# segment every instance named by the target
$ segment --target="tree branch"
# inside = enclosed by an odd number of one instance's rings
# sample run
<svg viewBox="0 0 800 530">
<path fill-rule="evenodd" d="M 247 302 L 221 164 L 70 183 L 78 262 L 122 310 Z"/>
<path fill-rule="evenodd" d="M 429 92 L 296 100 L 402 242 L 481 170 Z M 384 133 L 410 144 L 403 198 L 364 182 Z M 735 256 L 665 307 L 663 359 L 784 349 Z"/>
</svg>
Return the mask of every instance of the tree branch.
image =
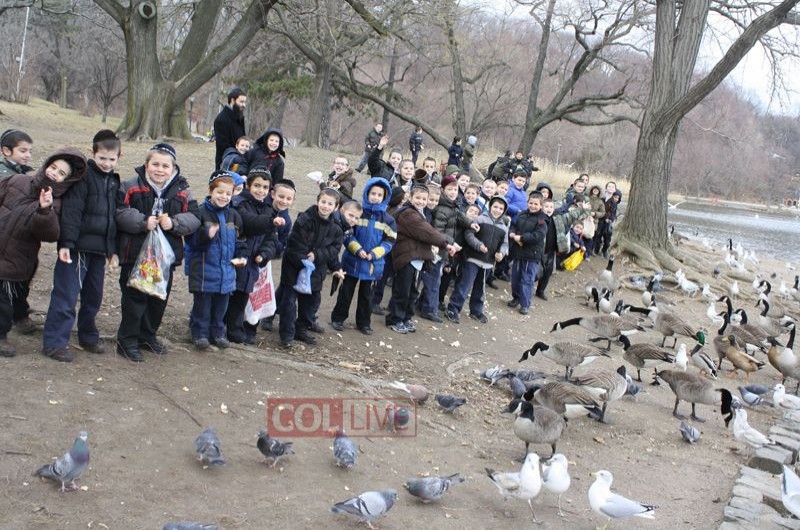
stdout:
<svg viewBox="0 0 800 530">
<path fill-rule="evenodd" d="M 171 79 L 179 79 L 188 73 L 203 57 L 214 33 L 215 25 L 222 7 L 222 0 L 201 0 L 194 5 L 194 12 L 191 17 L 191 26 L 188 34 L 181 47 L 169 77 Z"/>
<path fill-rule="evenodd" d="M 116 0 L 94 0 L 95 3 L 104 11 L 122 28 L 124 28 L 127 13 L 124 7 Z"/>
<path fill-rule="evenodd" d="M 362 19 L 377 33 L 383 37 L 387 37 L 390 35 L 390 31 L 378 20 L 374 17 L 361 1 L 357 0 L 345 0 Z"/>
</svg>

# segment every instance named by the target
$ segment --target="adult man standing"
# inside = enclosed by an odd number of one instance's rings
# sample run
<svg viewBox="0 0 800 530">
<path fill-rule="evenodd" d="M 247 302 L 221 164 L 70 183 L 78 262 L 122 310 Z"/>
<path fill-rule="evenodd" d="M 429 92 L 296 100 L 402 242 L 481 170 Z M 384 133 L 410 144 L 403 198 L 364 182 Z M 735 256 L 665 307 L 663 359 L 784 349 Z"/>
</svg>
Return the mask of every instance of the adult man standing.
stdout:
<svg viewBox="0 0 800 530">
<path fill-rule="evenodd" d="M 411 159 L 415 166 L 420 152 L 424 147 L 421 127 L 416 127 L 414 132 L 411 135 L 409 139 L 409 148 L 412 155 Z"/>
<path fill-rule="evenodd" d="M 377 123 L 367 134 L 364 140 L 364 154 L 356 169 L 357 172 L 362 172 L 367 163 L 370 154 L 374 148 L 378 146 L 380 139 L 384 136 L 382 123 Z"/>
<path fill-rule="evenodd" d="M 214 121 L 214 131 L 216 146 L 215 168 L 219 169 L 223 159 L 223 155 L 226 149 L 230 147 L 235 147 L 237 139 L 245 135 L 245 122 L 244 113 L 247 97 L 244 91 L 238 87 L 234 87 L 228 94 L 228 103 L 222 109 Z"/>
</svg>

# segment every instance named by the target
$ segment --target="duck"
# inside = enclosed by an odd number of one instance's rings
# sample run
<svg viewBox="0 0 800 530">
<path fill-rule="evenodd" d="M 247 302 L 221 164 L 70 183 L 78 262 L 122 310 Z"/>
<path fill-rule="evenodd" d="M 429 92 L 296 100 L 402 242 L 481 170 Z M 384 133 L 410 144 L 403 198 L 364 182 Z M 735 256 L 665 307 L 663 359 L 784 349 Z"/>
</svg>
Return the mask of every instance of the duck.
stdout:
<svg viewBox="0 0 800 530">
<path fill-rule="evenodd" d="M 665 363 L 669 364 L 674 363 L 674 357 L 672 353 L 659 347 L 649 343 L 632 344 L 627 336 L 621 335 L 618 340 L 622 343 L 624 352 L 623 359 L 633 366 L 637 371 L 637 381 L 642 382 L 640 371 L 643 369 L 653 368 L 656 373 L 656 367 Z M 658 384 L 656 380 L 653 384 Z"/>
<path fill-rule="evenodd" d="M 695 410 L 696 404 L 717 405 L 721 403 L 721 414 L 732 416 L 731 404 L 733 400 L 731 392 L 724 388 L 714 389 L 710 382 L 698 375 L 674 370 L 664 370 L 657 373 L 657 377 L 666 381 L 676 397 L 672 416 L 684 421 L 686 417 L 677 412 L 680 401 L 686 401 L 691 403 L 692 412 L 690 418 L 698 422 L 704 423 L 705 421 L 697 416 Z"/>
<path fill-rule="evenodd" d="M 606 419 L 606 413 L 609 403 L 615 401 L 625 395 L 628 386 L 627 383 L 626 370 L 624 365 L 620 365 L 616 371 L 604 370 L 593 370 L 575 378 L 574 384 L 586 390 L 594 399 L 603 403 L 599 419 L 600 423 L 609 423 Z"/>
<path fill-rule="evenodd" d="M 566 419 L 572 419 L 588 415 L 596 419 L 601 416 L 601 408 L 588 391 L 571 383 L 565 382 L 549 382 L 551 383 L 533 385 L 524 395 L 525 401 L 533 401 L 560 414 Z"/>
<path fill-rule="evenodd" d="M 794 395 L 786 394 L 784 384 L 776 384 L 773 389 L 773 403 L 776 408 L 780 408 L 788 410 L 796 410 L 800 409 L 800 398 Z"/>
<path fill-rule="evenodd" d="M 513 431 L 516 436 L 525 443 L 525 456 L 529 453 L 529 444 L 549 444 L 552 450 L 551 457 L 556 453 L 558 442 L 566 425 L 564 418 L 559 414 L 546 407 L 535 407 L 529 401 L 514 399 L 509 404 L 502 412 L 507 413 L 512 413 L 516 415 L 513 425 Z"/>
<path fill-rule="evenodd" d="M 792 326 L 790 332 L 789 339 L 786 345 L 782 347 L 775 339 L 772 339 L 772 343 L 767 353 L 768 361 L 783 377 L 782 384 L 784 384 L 789 377 L 798 381 L 798 385 L 795 393 L 800 392 L 800 361 L 793 351 L 796 330 L 796 326 Z"/>
<path fill-rule="evenodd" d="M 650 317 L 653 322 L 653 329 L 662 335 L 662 340 L 661 347 L 664 347 L 667 337 L 672 337 L 674 340 L 672 347 L 677 346 L 677 336 L 684 336 L 695 339 L 701 344 L 705 342 L 705 333 L 695 329 L 681 318 L 675 314 L 662 311 L 652 304 L 649 308 L 631 307 L 630 311 L 646 314 Z"/>
<path fill-rule="evenodd" d="M 738 309 L 736 313 L 741 316 L 741 322 L 735 326 L 732 326 L 734 332 L 738 343 L 749 353 L 754 353 L 759 350 L 765 352 L 768 344 L 767 340 L 768 338 L 760 328 L 748 324 L 746 312 L 742 309 Z M 718 335 L 724 335 L 730 323 L 730 316 L 726 313 L 722 314 L 723 323 L 718 331 Z"/>
<path fill-rule="evenodd" d="M 717 379 L 717 368 L 710 356 L 703 351 L 703 345 L 697 344 L 689 355 L 692 362 L 700 371 L 701 376 L 707 376 L 712 379 Z"/>
<path fill-rule="evenodd" d="M 738 348 L 735 335 L 719 335 L 714 338 L 714 346 L 717 351 L 720 358 L 718 369 L 720 368 L 723 357 L 730 361 L 734 368 L 732 378 L 737 375 L 738 369 L 745 372 L 745 380 L 749 381 L 749 377 L 750 373 L 757 371 L 763 367 L 765 363 L 754 358 Z"/>
<path fill-rule="evenodd" d="M 592 342 L 598 342 L 604 340 L 608 342 L 607 349 L 611 349 L 611 340 L 623 335 L 627 336 L 645 330 L 640 325 L 631 323 L 620 317 L 609 315 L 602 315 L 593 317 L 579 317 L 555 323 L 550 333 L 555 332 L 571 326 L 577 325 L 600 337 L 589 340 Z"/>
<path fill-rule="evenodd" d="M 611 358 L 607 351 L 602 349 L 575 341 L 561 341 L 548 344 L 540 341 L 535 343 L 532 347 L 524 351 L 519 361 L 522 362 L 531 357 L 535 356 L 537 352 L 541 351 L 544 356 L 557 364 L 564 366 L 566 370 L 565 377 L 567 381 L 570 381 L 574 367 L 586 365 L 601 357 Z"/>
</svg>

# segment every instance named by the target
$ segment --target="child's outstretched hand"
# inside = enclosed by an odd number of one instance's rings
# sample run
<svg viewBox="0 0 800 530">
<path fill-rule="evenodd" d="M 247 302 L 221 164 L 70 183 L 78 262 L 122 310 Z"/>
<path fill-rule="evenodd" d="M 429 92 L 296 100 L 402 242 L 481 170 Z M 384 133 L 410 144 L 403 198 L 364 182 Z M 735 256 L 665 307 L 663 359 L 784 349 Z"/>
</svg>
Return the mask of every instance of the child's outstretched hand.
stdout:
<svg viewBox="0 0 800 530">
<path fill-rule="evenodd" d="M 156 226 L 158 226 L 158 218 L 154 216 L 150 216 L 147 218 L 146 227 L 147 231 L 151 231 L 155 230 Z"/>
<path fill-rule="evenodd" d="M 275 218 L 273 221 L 273 225 L 277 227 L 281 227 L 285 225 L 285 219 L 284 219 L 281 217 L 275 217 Z"/>
<path fill-rule="evenodd" d="M 332 273 L 332 277 L 333 276 L 341 280 L 344 280 L 345 277 L 345 273 L 342 268 Z"/>
<path fill-rule="evenodd" d="M 48 187 L 41 190 L 39 196 L 39 203 L 41 208 L 48 208 L 53 204 L 52 187 Z"/>
<path fill-rule="evenodd" d="M 383 149 L 388 143 L 389 139 L 388 135 L 385 135 L 381 137 L 381 138 L 378 145 L 379 149 Z"/>
<path fill-rule="evenodd" d="M 58 252 L 58 260 L 64 263 L 72 263 L 70 249 L 66 248 L 60 248 Z"/>
<path fill-rule="evenodd" d="M 472 223 L 470 226 L 473 231 L 478 232 L 479 232 L 480 228 L 480 225 L 476 223 Z"/>
<path fill-rule="evenodd" d="M 219 224 L 215 224 L 208 228 L 208 235 L 209 239 L 213 239 L 217 234 L 219 230 Z"/>
</svg>

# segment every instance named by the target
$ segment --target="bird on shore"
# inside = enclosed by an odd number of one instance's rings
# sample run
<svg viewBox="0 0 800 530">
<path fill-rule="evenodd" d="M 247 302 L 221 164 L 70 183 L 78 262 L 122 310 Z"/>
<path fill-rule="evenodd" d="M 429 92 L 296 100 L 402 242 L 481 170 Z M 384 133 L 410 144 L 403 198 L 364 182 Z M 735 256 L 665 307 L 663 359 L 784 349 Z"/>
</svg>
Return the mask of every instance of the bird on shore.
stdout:
<svg viewBox="0 0 800 530">
<path fill-rule="evenodd" d="M 774 339 L 770 339 L 771 345 L 767 353 L 768 361 L 774 368 L 780 372 L 783 377 L 781 384 L 784 384 L 789 377 L 798 381 L 798 385 L 796 389 L 796 395 L 800 389 L 800 358 L 794 353 L 793 349 L 796 332 L 796 327 L 792 326 L 790 333 L 789 340 L 785 346 L 780 346 L 778 342 Z"/>
<path fill-rule="evenodd" d="M 696 404 L 721 405 L 721 413 L 731 415 L 732 394 L 725 388 L 714 389 L 711 383 L 698 375 L 674 370 L 665 370 L 656 373 L 657 378 L 663 379 L 669 386 L 675 395 L 675 404 L 672 415 L 681 420 L 686 420 L 685 416 L 681 415 L 677 412 L 680 401 L 686 401 L 691 403 L 692 412 L 690 418 L 699 422 L 705 421 L 697 416 L 695 412 Z"/>
<path fill-rule="evenodd" d="M 600 470 L 591 474 L 597 478 L 589 489 L 588 494 L 589 502 L 592 509 L 597 514 L 608 518 L 605 528 L 610 524 L 611 520 L 626 518 L 632 516 L 654 519 L 654 512 L 657 506 L 640 503 L 614 493 L 610 490 L 613 480 L 613 475 L 608 470 Z"/>
<path fill-rule="evenodd" d="M 674 340 L 672 347 L 677 345 L 677 336 L 683 336 L 694 339 L 699 343 L 705 344 L 705 336 L 704 332 L 696 329 L 676 314 L 662 311 L 654 304 L 647 308 L 635 307 L 630 307 L 630 311 L 648 315 L 653 322 L 653 329 L 663 336 L 662 340 L 661 347 L 665 346 L 667 337 L 672 337 Z"/>
<path fill-rule="evenodd" d="M 519 472 L 498 472 L 488 468 L 485 469 L 487 475 L 495 485 L 500 493 L 506 498 L 511 497 L 526 500 L 528 504 L 535 524 L 538 524 L 532 504 L 532 500 L 537 497 L 542 488 L 542 482 L 539 467 L 539 456 L 535 453 L 528 453 Z"/>
<path fill-rule="evenodd" d="M 544 489 L 549 492 L 557 495 L 557 505 L 560 517 L 565 517 L 561 507 L 561 496 L 570 488 L 571 479 L 568 470 L 568 461 L 564 454 L 556 453 L 549 460 L 543 463 L 542 468 L 542 484 Z"/>
<path fill-rule="evenodd" d="M 680 368 L 684 371 L 686 371 L 688 364 L 688 357 L 686 345 L 682 342 L 679 346 L 674 359 L 674 363 Z"/>
<path fill-rule="evenodd" d="M 67 489 L 67 483 L 71 490 L 77 489 L 75 482 L 89 467 L 90 453 L 87 442 L 89 434 L 85 431 L 81 431 L 74 441 L 69 451 L 60 457 L 54 462 L 40 467 L 33 475 L 61 482 L 61 492 L 64 493 Z"/>
<path fill-rule="evenodd" d="M 700 375 L 707 376 L 713 379 L 717 379 L 717 368 L 710 356 L 703 351 L 703 345 L 697 344 L 690 354 L 690 358 L 693 364 L 700 370 Z"/>
<path fill-rule="evenodd" d="M 483 379 L 490 382 L 490 386 L 492 386 L 500 380 L 504 378 L 508 375 L 509 371 L 508 369 L 501 369 L 500 366 L 495 366 L 479 372 L 479 376 Z"/>
<path fill-rule="evenodd" d="M 616 371 L 604 370 L 593 370 L 578 376 L 574 379 L 573 383 L 581 388 L 585 389 L 595 400 L 602 402 L 602 409 L 598 420 L 603 423 L 609 423 L 606 419 L 606 414 L 607 408 L 610 403 L 619 399 L 626 393 L 628 387 L 627 382 L 627 373 L 624 365 L 620 365 Z"/>
<path fill-rule="evenodd" d="M 466 404 L 467 400 L 466 398 L 458 397 L 450 395 L 442 394 L 438 394 L 434 397 L 437 403 L 444 411 L 444 412 L 452 414 L 456 409 Z"/>
<path fill-rule="evenodd" d="M 357 462 L 358 448 L 357 444 L 350 439 L 346 434 L 343 429 L 338 428 L 334 436 L 333 453 L 336 465 L 346 469 L 350 469 L 355 466 Z"/>
<path fill-rule="evenodd" d="M 575 341 L 561 341 L 548 344 L 540 341 L 535 343 L 532 347 L 524 351 L 519 361 L 522 362 L 535 355 L 541 351 L 543 356 L 560 365 L 566 367 L 565 377 L 568 382 L 571 379 L 573 368 L 577 366 L 584 366 L 602 357 L 610 358 L 609 351 Z"/>
<path fill-rule="evenodd" d="M 718 353 L 720 360 L 717 368 L 720 369 L 723 357 L 732 363 L 733 369 L 731 377 L 736 377 L 739 369 L 745 372 L 745 380 L 749 382 L 749 377 L 750 373 L 757 371 L 763 367 L 765 363 L 751 356 L 737 346 L 737 340 L 734 334 L 729 335 L 718 335 L 713 339 L 714 346 Z"/>
<path fill-rule="evenodd" d="M 571 383 L 565 382 L 549 382 L 551 383 L 533 385 L 523 396 L 526 401 L 535 401 L 539 404 L 562 415 L 566 419 L 571 419 L 586 416 L 599 419 L 602 414 L 599 405 L 587 390 Z"/>
<path fill-rule="evenodd" d="M 781 496 L 782 502 L 785 508 L 796 517 L 800 519 L 800 479 L 791 467 L 784 465 L 781 480 Z"/>
<path fill-rule="evenodd" d="M 700 440 L 701 435 L 700 431 L 693 426 L 689 424 L 682 420 L 679 426 L 679 430 L 684 440 L 690 444 L 693 444 Z"/>
<path fill-rule="evenodd" d="M 762 395 L 769 392 L 769 388 L 759 385 L 747 385 L 745 386 L 739 386 L 738 389 L 743 401 L 749 406 L 755 408 L 761 405 L 775 406 L 771 402 L 767 401 Z"/>
<path fill-rule="evenodd" d="M 669 351 L 649 343 L 645 343 L 631 344 L 630 340 L 625 336 L 620 336 L 618 340 L 622 343 L 624 352 L 623 359 L 632 365 L 637 371 L 637 381 L 642 382 L 641 375 L 641 369 L 646 369 L 653 368 L 654 372 L 658 366 L 665 363 L 669 364 L 674 362 L 674 355 Z M 653 384 L 659 384 L 656 378 Z"/>
<path fill-rule="evenodd" d="M 409 494 L 420 499 L 425 503 L 440 499 L 448 490 L 452 485 L 463 483 L 465 479 L 458 473 L 448 476 L 438 476 L 410 479 L 408 479 L 404 485 Z"/>
<path fill-rule="evenodd" d="M 794 395 L 786 394 L 785 391 L 785 387 L 781 384 L 775 384 L 773 391 L 773 403 L 776 408 L 781 408 L 789 410 L 796 410 L 800 409 L 800 398 Z"/>
<path fill-rule="evenodd" d="M 750 425 L 747 420 L 747 412 L 739 405 L 733 407 L 734 418 L 733 419 L 733 434 L 736 439 L 747 444 L 756 449 L 766 445 L 776 445 L 776 443 Z"/>
<path fill-rule="evenodd" d="M 416 404 L 421 405 L 425 403 L 432 392 L 425 387 L 421 385 L 403 383 L 398 381 L 395 381 L 388 386 L 400 390 L 406 393 Z"/>
<path fill-rule="evenodd" d="M 214 427 L 208 427 L 196 438 L 195 445 L 195 451 L 198 459 L 205 464 L 216 465 L 225 465 L 224 457 L 222 457 L 220 441 L 216 434 Z"/>
<path fill-rule="evenodd" d="M 214 524 L 210 524 L 208 525 L 196 522 L 190 521 L 181 521 L 177 522 L 169 522 L 165 524 L 162 528 L 162 530 L 218 530 L 218 526 Z"/>
<path fill-rule="evenodd" d="M 610 349 L 612 339 L 616 339 L 621 335 L 628 335 L 645 330 L 641 326 L 632 324 L 618 316 L 606 315 L 591 317 L 575 318 L 555 323 L 550 333 L 560 331 L 564 328 L 577 325 L 600 337 L 591 339 L 590 342 L 595 342 L 606 340 L 608 344 L 606 349 Z"/>
<path fill-rule="evenodd" d="M 552 451 L 551 456 L 556 453 L 556 447 L 566 425 L 565 421 L 562 415 L 546 407 L 535 407 L 531 402 L 516 399 L 511 401 L 507 407 L 501 411 L 505 413 L 512 413 L 516 415 L 513 425 L 513 431 L 516 436 L 525 443 L 525 454 L 528 454 L 530 444 L 550 444 Z"/>
<path fill-rule="evenodd" d="M 384 515 L 392 508 L 397 498 L 397 491 L 393 489 L 388 489 L 383 491 L 367 491 L 357 496 L 338 503 L 331 507 L 330 511 L 335 514 L 344 513 L 356 516 L 360 518 L 362 522 L 366 523 L 371 530 L 375 529 L 372 523 L 373 519 Z"/>
<path fill-rule="evenodd" d="M 270 437 L 266 429 L 261 429 L 258 434 L 257 448 L 265 457 L 268 463 L 271 461 L 271 467 L 274 468 L 282 457 L 295 454 L 292 446 L 294 442 L 284 442 L 275 438 Z"/>
</svg>

